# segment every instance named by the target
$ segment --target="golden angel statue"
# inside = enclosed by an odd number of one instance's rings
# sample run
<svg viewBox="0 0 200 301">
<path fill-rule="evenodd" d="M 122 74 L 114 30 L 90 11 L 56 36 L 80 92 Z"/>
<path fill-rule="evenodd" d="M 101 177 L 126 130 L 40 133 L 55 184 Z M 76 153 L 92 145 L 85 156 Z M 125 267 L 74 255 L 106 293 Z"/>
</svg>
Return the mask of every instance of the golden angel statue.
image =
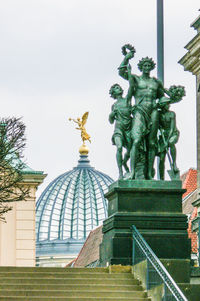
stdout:
<svg viewBox="0 0 200 301">
<path fill-rule="evenodd" d="M 81 136 L 83 143 L 84 144 L 87 139 L 91 144 L 90 135 L 86 132 L 85 125 L 86 123 L 88 118 L 89 112 L 87 112 L 83 114 L 82 119 L 82 120 L 79 118 L 77 118 L 77 120 L 70 118 L 69 117 L 69 121 L 74 121 L 77 125 L 78 123 L 78 127 L 76 129 L 81 131 Z"/>
</svg>

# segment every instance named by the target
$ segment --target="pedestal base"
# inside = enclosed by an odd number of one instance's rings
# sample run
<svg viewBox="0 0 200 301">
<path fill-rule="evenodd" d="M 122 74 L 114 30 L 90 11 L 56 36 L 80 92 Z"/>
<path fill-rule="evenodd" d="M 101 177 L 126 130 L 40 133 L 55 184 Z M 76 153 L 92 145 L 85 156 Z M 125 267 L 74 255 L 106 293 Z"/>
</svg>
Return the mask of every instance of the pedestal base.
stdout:
<svg viewBox="0 0 200 301">
<path fill-rule="evenodd" d="M 112 184 L 106 196 L 108 200 L 108 217 L 103 224 L 103 240 L 100 249 L 100 265 L 104 266 L 108 264 L 117 264 L 128 265 L 132 264 L 132 239 L 131 226 L 135 225 L 155 253 L 159 258 L 176 259 L 190 259 L 190 241 L 187 234 L 187 219 L 186 215 L 182 214 L 182 195 L 184 191 L 181 187 L 181 181 L 151 181 L 143 180 L 125 181 L 121 180 Z"/>
</svg>

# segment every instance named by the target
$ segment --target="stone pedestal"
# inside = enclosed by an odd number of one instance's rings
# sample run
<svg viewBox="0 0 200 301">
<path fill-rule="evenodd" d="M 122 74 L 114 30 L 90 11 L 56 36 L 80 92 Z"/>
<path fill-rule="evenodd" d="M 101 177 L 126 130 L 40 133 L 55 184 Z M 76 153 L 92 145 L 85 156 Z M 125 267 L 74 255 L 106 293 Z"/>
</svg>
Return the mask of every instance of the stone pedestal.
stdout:
<svg viewBox="0 0 200 301">
<path fill-rule="evenodd" d="M 186 191 L 182 189 L 182 181 L 176 181 L 137 180 L 131 181 L 119 180 L 111 185 L 109 191 L 106 195 L 108 202 L 108 217 L 103 224 L 103 240 L 100 249 L 100 265 L 105 266 L 109 264 L 117 264 L 128 265 L 132 264 L 132 241 L 131 226 L 135 225 L 152 249 L 159 258 L 176 259 L 190 259 L 190 241 L 187 234 L 187 216 L 182 213 L 182 194 Z"/>
</svg>

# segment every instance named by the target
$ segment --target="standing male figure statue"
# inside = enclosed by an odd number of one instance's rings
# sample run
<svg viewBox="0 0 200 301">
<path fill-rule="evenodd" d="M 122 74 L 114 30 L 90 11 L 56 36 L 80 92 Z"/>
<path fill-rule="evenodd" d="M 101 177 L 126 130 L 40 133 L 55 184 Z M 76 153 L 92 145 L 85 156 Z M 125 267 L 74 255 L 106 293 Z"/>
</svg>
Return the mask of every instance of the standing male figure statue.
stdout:
<svg viewBox="0 0 200 301">
<path fill-rule="evenodd" d="M 157 134 L 159 125 L 159 112 L 157 109 L 157 105 L 156 100 L 164 96 L 164 89 L 162 83 L 157 79 L 150 76 L 150 72 L 155 68 L 155 64 L 151 58 L 147 57 L 140 60 L 138 64 L 138 68 L 143 73 L 140 75 L 131 74 L 130 79 L 128 78 L 128 70 L 129 60 L 133 58 L 135 51 L 131 51 L 127 53 L 125 51 L 125 57 L 121 64 L 119 68 L 119 75 L 127 80 L 129 79 L 129 84 L 131 88 L 132 94 L 135 99 L 135 105 L 133 109 L 133 119 L 131 132 L 132 142 L 132 146 L 130 155 L 131 159 L 131 170 L 130 179 L 135 179 L 137 159 L 139 155 L 139 151 L 142 143 L 146 149 L 146 164 L 145 179 L 152 179 L 154 175 L 154 170 L 153 168 L 156 151 Z"/>
<path fill-rule="evenodd" d="M 164 181 L 165 164 L 165 160 L 166 154 L 170 149 L 170 153 L 171 157 L 170 159 L 171 167 L 173 172 L 176 173 L 179 171 L 176 164 L 176 149 L 175 145 L 178 141 L 179 137 L 179 131 L 176 126 L 176 114 L 172 111 L 169 110 L 170 104 L 166 104 L 161 108 L 160 117 L 160 121 L 159 126 L 161 134 L 160 136 L 159 143 L 159 155 L 160 159 L 159 166 L 160 179 Z"/>
<path fill-rule="evenodd" d="M 170 177 L 176 179 L 179 174 L 179 170 L 176 164 L 176 147 L 175 145 L 178 141 L 180 133 L 176 126 L 176 115 L 174 111 L 169 110 L 171 104 L 175 103 L 180 102 L 185 94 L 185 88 L 182 86 L 176 86 L 174 85 L 169 88 L 169 90 L 165 89 L 165 93 L 170 97 L 163 97 L 159 100 L 158 104 L 160 111 L 159 127 L 160 133 L 160 137 L 158 141 L 158 154 L 160 158 L 159 167 L 160 179 L 164 181 L 165 169 L 165 158 L 167 153 L 171 169 L 171 173 Z"/>
<path fill-rule="evenodd" d="M 132 111 L 131 101 L 132 95 L 132 89 L 131 84 L 126 97 L 122 97 L 123 93 L 123 90 L 119 84 L 114 84 L 110 89 L 109 93 L 112 98 L 117 101 L 112 105 L 112 109 L 109 117 L 109 121 L 112 125 L 115 121 L 115 126 L 114 133 L 112 137 L 112 142 L 117 148 L 116 158 L 119 171 L 119 179 L 123 179 L 123 171 L 122 167 L 124 167 L 125 171 L 129 173 L 129 169 L 127 163 L 130 157 L 130 152 L 132 143 L 131 139 L 131 135 L 132 119 L 131 115 Z M 127 149 L 123 158 L 122 152 L 123 148 Z M 130 78 L 130 68 L 128 71 L 128 78 Z"/>
</svg>

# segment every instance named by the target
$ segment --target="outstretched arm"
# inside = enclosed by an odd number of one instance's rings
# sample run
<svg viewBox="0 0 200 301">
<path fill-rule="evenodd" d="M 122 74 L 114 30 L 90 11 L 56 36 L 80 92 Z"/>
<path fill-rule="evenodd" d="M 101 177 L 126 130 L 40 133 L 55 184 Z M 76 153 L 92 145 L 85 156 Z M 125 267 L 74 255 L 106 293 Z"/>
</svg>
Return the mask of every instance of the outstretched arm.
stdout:
<svg viewBox="0 0 200 301">
<path fill-rule="evenodd" d="M 79 124 L 77 120 L 73 119 L 70 119 L 73 121 L 78 124 Z"/>
<path fill-rule="evenodd" d="M 127 70 L 128 79 L 129 83 L 129 87 L 128 92 L 126 98 L 128 107 L 130 104 L 131 106 L 131 100 L 134 93 L 135 84 L 134 80 L 134 76 L 131 73 L 131 67 L 132 66 L 128 65 Z"/>
<path fill-rule="evenodd" d="M 127 80 L 128 80 L 128 71 L 127 69 L 129 62 L 130 59 L 133 58 L 134 54 L 135 53 L 129 52 L 125 57 L 124 59 L 120 65 L 119 69 L 118 67 L 119 71 L 119 75 L 123 78 Z"/>
<path fill-rule="evenodd" d="M 164 95 L 165 97 L 165 90 L 161 81 L 160 80 L 156 80 L 158 81 L 157 99 L 158 98 L 159 99 L 163 97 Z"/>
<path fill-rule="evenodd" d="M 158 102 L 158 107 L 162 108 L 163 107 L 167 104 L 170 104 L 171 103 L 171 99 L 167 97 L 164 96 L 160 98 Z"/>
</svg>

